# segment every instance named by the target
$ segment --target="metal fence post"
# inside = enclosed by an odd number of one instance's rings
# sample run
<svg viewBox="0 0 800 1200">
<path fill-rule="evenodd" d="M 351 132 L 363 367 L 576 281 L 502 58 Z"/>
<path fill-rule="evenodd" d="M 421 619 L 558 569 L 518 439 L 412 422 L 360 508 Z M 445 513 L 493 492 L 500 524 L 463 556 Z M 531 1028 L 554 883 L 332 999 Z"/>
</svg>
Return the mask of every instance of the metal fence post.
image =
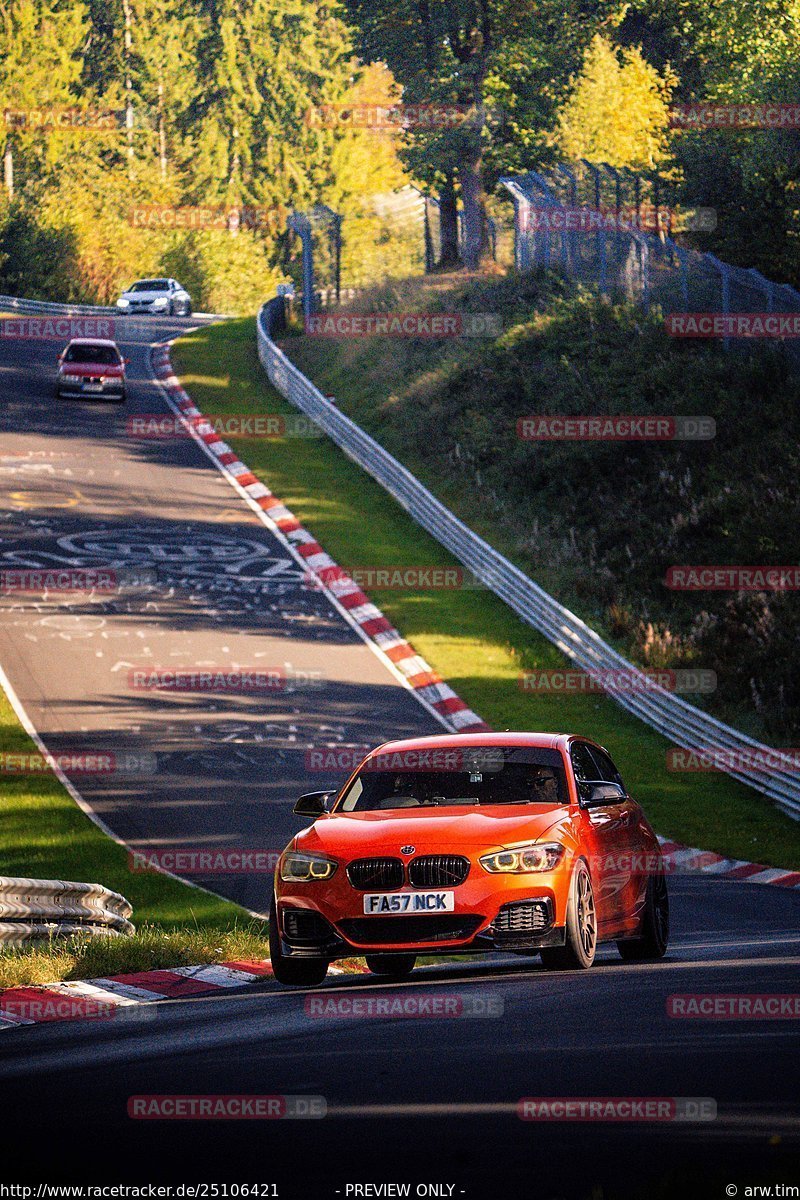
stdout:
<svg viewBox="0 0 800 1200">
<path fill-rule="evenodd" d="M 510 192 L 514 208 L 514 259 L 516 269 L 520 271 L 527 270 L 529 266 L 528 239 L 529 234 L 528 227 L 529 200 L 518 181 L 510 177 L 503 177 L 498 181 Z"/>
<path fill-rule="evenodd" d="M 639 248 L 639 257 L 641 266 L 642 280 L 642 307 L 645 315 L 649 314 L 650 298 L 650 254 L 649 247 L 645 238 L 637 234 L 635 241 Z"/>
<path fill-rule="evenodd" d="M 617 252 L 619 255 L 620 235 L 621 188 L 619 171 L 605 162 L 599 165 L 613 178 L 615 186 L 615 220 L 616 234 Z"/>
<path fill-rule="evenodd" d="M 560 207 L 558 199 L 553 190 L 550 182 L 540 173 L 531 170 L 524 178 L 531 181 L 532 185 L 541 191 L 549 205 L 554 208 Z M 550 230 L 543 230 L 543 247 L 544 251 L 541 265 L 546 269 L 550 267 L 551 253 Z"/>
<path fill-rule="evenodd" d="M 773 296 L 773 289 L 774 285 L 768 280 L 755 268 L 749 268 L 745 271 L 752 279 L 756 287 L 763 292 L 766 298 L 767 312 L 772 312 L 774 303 Z"/>
<path fill-rule="evenodd" d="M 342 238 L 341 233 L 343 220 L 343 216 L 337 213 L 333 213 L 332 220 L 332 235 L 334 246 L 335 290 L 337 307 L 340 303 L 341 293 L 341 260 Z"/>
<path fill-rule="evenodd" d="M 314 312 L 314 283 L 313 250 L 310 221 L 306 215 L 298 212 L 292 212 L 287 219 L 287 226 L 300 237 L 302 250 L 303 304 L 304 318 L 310 318 Z"/>
<path fill-rule="evenodd" d="M 680 274 L 680 284 L 683 303 L 683 312 L 689 312 L 689 291 L 688 268 L 687 262 L 688 254 L 685 248 L 680 247 L 669 238 L 665 238 L 665 247 L 669 252 L 671 261 L 674 254 L 678 258 Z"/>
<path fill-rule="evenodd" d="M 555 170 L 567 178 L 570 185 L 570 205 L 573 211 L 577 208 L 577 181 L 574 171 L 562 164 L 558 164 Z M 565 241 L 565 247 L 569 245 L 569 252 L 567 258 L 567 265 L 575 275 L 578 255 L 577 233 L 573 231 Z"/>
<path fill-rule="evenodd" d="M 598 255 L 599 271 L 599 287 L 602 295 L 608 295 L 607 280 L 606 247 L 606 232 L 601 223 L 598 228 L 596 236 L 596 243 Z M 601 180 L 599 167 L 584 158 L 580 160 L 592 174 L 594 183 L 594 197 L 595 209 L 599 215 L 601 208 Z"/>
<path fill-rule="evenodd" d="M 722 311 L 725 316 L 730 315 L 730 269 L 728 265 L 722 262 L 712 254 L 706 254 L 705 257 L 720 274 L 721 284 L 721 293 Z M 725 350 L 730 349 L 730 336 L 726 333 L 723 339 L 723 346 Z"/>
<path fill-rule="evenodd" d="M 635 224 L 636 230 L 641 230 L 641 176 L 630 168 L 624 167 L 621 170 L 627 177 L 633 179 L 634 191 L 635 211 L 636 213 Z"/>
<path fill-rule="evenodd" d="M 429 198 L 424 195 L 424 247 L 425 269 L 426 274 L 432 273 L 434 266 L 434 257 L 432 236 L 430 227 L 429 204 Z"/>
</svg>

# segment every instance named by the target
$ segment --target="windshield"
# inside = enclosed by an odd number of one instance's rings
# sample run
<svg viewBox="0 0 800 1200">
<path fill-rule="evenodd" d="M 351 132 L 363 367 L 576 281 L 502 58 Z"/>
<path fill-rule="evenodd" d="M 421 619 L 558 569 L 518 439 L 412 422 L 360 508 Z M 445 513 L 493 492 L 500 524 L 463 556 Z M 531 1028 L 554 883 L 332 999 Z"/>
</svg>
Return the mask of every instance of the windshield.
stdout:
<svg viewBox="0 0 800 1200">
<path fill-rule="evenodd" d="M 168 291 L 169 281 L 165 279 L 156 279 L 154 280 L 144 280 L 136 282 L 129 290 L 132 292 Z"/>
<path fill-rule="evenodd" d="M 505 804 L 567 804 L 567 790 L 562 758 L 559 751 L 533 748 L 473 747 L 451 752 L 450 763 L 433 762 L 430 766 L 408 766 L 403 762 L 404 754 L 378 756 L 365 765 L 345 793 L 336 808 L 342 812 L 400 809 L 428 806 L 463 806 Z M 418 760 L 420 752 L 413 752 Z M 396 766 L 392 759 L 400 760 Z"/>
<path fill-rule="evenodd" d="M 115 347 L 102 345 L 73 345 L 68 348 L 65 355 L 65 362 L 80 363 L 118 365 L 121 361 L 120 356 Z"/>
</svg>

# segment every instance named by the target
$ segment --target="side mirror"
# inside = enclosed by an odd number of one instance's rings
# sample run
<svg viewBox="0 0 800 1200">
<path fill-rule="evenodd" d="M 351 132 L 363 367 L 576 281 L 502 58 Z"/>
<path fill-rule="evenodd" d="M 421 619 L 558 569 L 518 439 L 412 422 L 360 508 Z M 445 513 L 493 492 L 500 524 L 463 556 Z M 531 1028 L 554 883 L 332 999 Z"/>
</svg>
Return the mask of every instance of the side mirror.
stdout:
<svg viewBox="0 0 800 1200">
<path fill-rule="evenodd" d="M 608 782 L 592 783 L 585 785 L 585 791 L 580 797 L 580 806 L 584 809 L 588 809 L 621 803 L 626 798 L 624 792 L 618 785 Z"/>
<path fill-rule="evenodd" d="M 328 811 L 328 800 L 337 793 L 333 791 L 317 791 L 303 794 L 297 801 L 293 809 L 294 814 L 315 818 L 324 814 Z"/>
</svg>

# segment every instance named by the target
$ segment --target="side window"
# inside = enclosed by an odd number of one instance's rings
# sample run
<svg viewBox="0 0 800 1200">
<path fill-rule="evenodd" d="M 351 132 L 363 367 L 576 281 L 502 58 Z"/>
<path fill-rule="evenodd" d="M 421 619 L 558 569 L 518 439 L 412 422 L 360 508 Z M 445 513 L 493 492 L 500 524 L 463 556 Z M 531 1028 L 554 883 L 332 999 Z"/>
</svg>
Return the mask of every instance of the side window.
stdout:
<svg viewBox="0 0 800 1200">
<path fill-rule="evenodd" d="M 600 779 L 624 787 L 622 779 L 618 771 L 610 757 L 603 751 L 596 747 L 591 747 L 591 754 L 597 764 Z"/>
<path fill-rule="evenodd" d="M 570 754 L 573 768 L 577 783 L 598 781 L 598 770 L 586 743 L 576 742 L 571 745 Z"/>
</svg>

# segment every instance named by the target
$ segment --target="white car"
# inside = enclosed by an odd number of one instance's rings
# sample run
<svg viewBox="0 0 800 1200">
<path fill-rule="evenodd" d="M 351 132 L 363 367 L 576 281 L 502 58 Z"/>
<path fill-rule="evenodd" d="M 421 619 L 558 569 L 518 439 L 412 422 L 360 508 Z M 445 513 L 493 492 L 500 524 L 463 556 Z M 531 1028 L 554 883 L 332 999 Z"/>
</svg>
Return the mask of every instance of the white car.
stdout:
<svg viewBox="0 0 800 1200">
<path fill-rule="evenodd" d="M 182 286 L 173 278 L 152 278 L 137 281 L 126 290 L 117 302 L 117 309 L 129 313 L 147 313 L 159 315 L 174 315 L 189 316 L 192 312 L 191 298 Z"/>
</svg>

